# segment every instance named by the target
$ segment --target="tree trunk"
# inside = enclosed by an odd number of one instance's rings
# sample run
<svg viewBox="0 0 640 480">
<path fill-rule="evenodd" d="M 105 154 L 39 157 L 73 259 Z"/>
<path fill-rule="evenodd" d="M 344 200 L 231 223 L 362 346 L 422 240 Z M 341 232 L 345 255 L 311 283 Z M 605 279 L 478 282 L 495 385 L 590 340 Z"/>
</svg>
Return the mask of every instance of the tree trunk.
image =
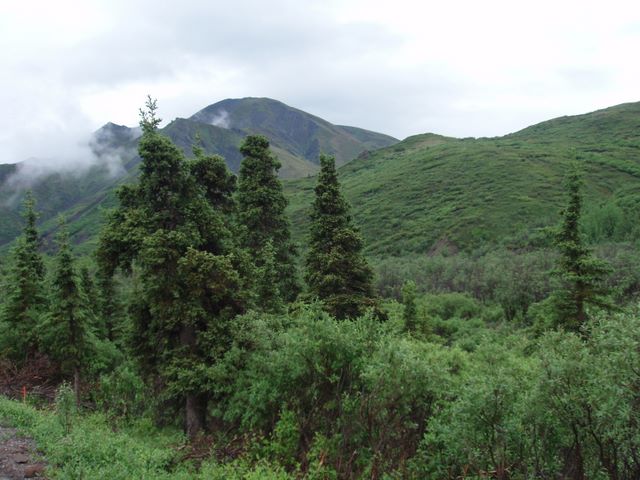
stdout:
<svg viewBox="0 0 640 480">
<path fill-rule="evenodd" d="M 190 440 L 194 440 L 204 429 L 204 419 L 205 409 L 204 402 L 202 397 L 193 393 L 186 394 L 186 424 L 185 428 L 187 436 Z"/>
<path fill-rule="evenodd" d="M 185 432 L 190 440 L 194 440 L 204 429 L 206 407 L 206 403 L 204 397 L 194 392 L 187 392 L 185 399 Z M 190 353 L 195 353 L 196 347 L 197 335 L 195 329 L 192 325 L 182 325 L 180 332 L 180 342 L 182 346 L 186 347 Z"/>
<path fill-rule="evenodd" d="M 574 436 L 574 444 L 573 467 L 573 476 L 572 474 L 574 480 L 585 480 L 584 463 L 582 454 L 582 450 L 578 431 L 575 425 L 572 425 L 572 428 Z"/>
</svg>

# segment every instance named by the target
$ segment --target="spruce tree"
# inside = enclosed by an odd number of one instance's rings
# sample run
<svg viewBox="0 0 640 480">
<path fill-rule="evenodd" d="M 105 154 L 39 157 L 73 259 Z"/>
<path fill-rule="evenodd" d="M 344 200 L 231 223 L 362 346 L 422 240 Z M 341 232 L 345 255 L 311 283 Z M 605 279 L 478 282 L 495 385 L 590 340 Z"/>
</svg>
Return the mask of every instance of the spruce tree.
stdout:
<svg viewBox="0 0 640 480">
<path fill-rule="evenodd" d="M 89 266 L 85 264 L 80 267 L 79 271 L 80 285 L 85 299 L 87 303 L 87 309 L 92 330 L 99 339 L 113 341 L 113 327 L 108 325 L 114 321 L 110 316 L 115 313 L 117 300 L 115 298 L 115 292 L 113 288 L 113 278 L 110 276 L 100 276 L 99 270 L 94 278 Z M 104 315 L 106 310 L 109 316 Z"/>
<path fill-rule="evenodd" d="M 43 346 L 61 365 L 64 371 L 73 376 L 73 385 L 77 404 L 80 404 L 80 377 L 82 368 L 86 361 L 89 349 L 89 327 L 90 319 L 87 307 L 88 303 L 75 270 L 74 260 L 70 245 L 68 231 L 63 219 L 61 219 L 57 239 L 58 251 L 56 255 L 49 312 L 42 325 L 41 331 Z"/>
<path fill-rule="evenodd" d="M 113 276 L 100 269 L 97 274 L 97 311 L 99 330 L 100 336 L 112 342 L 118 342 L 121 332 L 121 324 L 122 308 Z"/>
<path fill-rule="evenodd" d="M 227 167 L 223 157 L 219 155 L 206 155 L 202 148 L 195 146 L 193 151 L 195 157 L 189 164 L 190 171 L 195 180 L 204 190 L 205 196 L 212 206 L 226 214 L 232 213 L 235 208 L 235 202 L 233 196 L 236 189 L 236 176 L 231 173 Z"/>
<path fill-rule="evenodd" d="M 278 313 L 283 311 L 284 307 L 277 279 L 278 271 L 276 261 L 276 253 L 271 241 L 268 241 L 261 253 L 262 265 L 256 270 L 256 293 L 258 297 L 260 306 L 265 312 L 272 313 Z"/>
<path fill-rule="evenodd" d="M 266 137 L 259 135 L 252 135 L 247 137 L 241 146 L 239 151 L 244 155 L 239 172 L 237 201 L 239 222 L 242 229 L 240 234 L 243 247 L 250 253 L 258 270 L 263 269 L 266 259 L 261 255 L 270 241 L 275 254 L 276 282 L 278 291 L 283 301 L 293 301 L 299 292 L 299 287 L 296 276 L 295 260 L 296 250 L 290 238 L 289 222 L 285 212 L 287 204 L 282 185 L 277 175 L 280 164 L 269 148 L 269 143 Z M 258 302 L 263 303 L 271 301 L 258 295 Z"/>
<path fill-rule="evenodd" d="M 90 305 L 97 305 L 97 297 L 98 297 L 95 283 L 93 277 L 89 268 L 87 265 L 82 265 L 80 268 L 80 272 L 79 274 L 81 287 Z"/>
<path fill-rule="evenodd" d="M 156 103 L 149 99 L 141 121 L 143 134 L 139 144 L 141 160 L 139 184 L 122 188 L 118 193 L 120 205 L 111 216 L 101 238 L 99 252 L 100 263 L 105 272 L 112 273 L 119 267 L 125 272 L 131 272 L 134 261 L 138 272 L 139 284 L 130 310 L 133 320 L 132 333 L 133 347 L 148 383 L 156 387 L 160 399 L 179 404 L 184 415 L 186 433 L 192 439 L 205 427 L 205 416 L 211 393 L 208 388 L 207 371 L 224 353 L 230 342 L 229 323 L 235 315 L 244 309 L 244 284 L 238 252 L 223 215 L 225 209 L 210 192 L 226 192 L 227 185 L 216 185 L 214 177 L 199 185 L 181 151 L 157 130 Z M 229 179 L 229 175 L 224 172 L 219 178 Z"/>
<path fill-rule="evenodd" d="M 403 311 L 403 315 L 405 331 L 411 332 L 416 330 L 417 322 L 416 292 L 416 284 L 412 280 L 405 282 L 402 288 L 402 302 L 404 307 Z"/>
<path fill-rule="evenodd" d="M 606 308 L 610 306 L 603 280 L 608 272 L 607 265 L 594 257 L 590 249 L 585 245 L 583 237 L 580 231 L 580 222 L 582 211 L 582 190 L 583 182 L 580 167 L 576 164 L 572 164 L 565 180 L 565 186 L 568 198 L 568 203 L 562 214 L 562 222 L 556 234 L 555 243 L 560 255 L 557 268 L 555 272 L 560 284 L 554 295 L 556 325 L 572 331 L 579 331 L 587 319 L 587 306 Z"/>
<path fill-rule="evenodd" d="M 372 272 L 362 252 L 363 242 L 359 233 L 352 223 L 348 204 L 341 194 L 333 157 L 321 154 L 320 161 L 321 168 L 315 190 L 315 200 L 312 208 L 309 245 L 309 250 L 306 261 L 306 273 L 305 277 L 310 293 L 323 302 L 327 311 L 339 319 L 354 318 L 362 314 L 367 308 L 375 305 L 372 284 Z"/>
<path fill-rule="evenodd" d="M 41 255 L 38 251 L 39 245 L 39 237 L 36 225 L 38 215 L 35 209 L 35 201 L 31 192 L 27 192 L 24 202 L 24 208 L 22 213 L 25 223 L 22 235 L 18 238 L 12 253 L 12 263 L 8 278 L 8 291 L 1 319 L 4 331 L 2 334 L 4 343 L 14 358 L 26 359 L 37 350 L 37 325 L 46 307 L 46 297 L 43 284 L 45 269 Z"/>
</svg>

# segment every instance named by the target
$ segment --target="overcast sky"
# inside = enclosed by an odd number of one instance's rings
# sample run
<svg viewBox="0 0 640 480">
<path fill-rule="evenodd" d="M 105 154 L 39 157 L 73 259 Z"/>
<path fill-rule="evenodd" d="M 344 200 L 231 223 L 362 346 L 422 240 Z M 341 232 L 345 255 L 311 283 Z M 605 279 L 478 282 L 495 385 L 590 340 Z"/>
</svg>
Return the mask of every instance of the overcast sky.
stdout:
<svg viewBox="0 0 640 480">
<path fill-rule="evenodd" d="M 402 138 L 417 133 L 432 132 L 456 136 L 498 136 L 556 116 L 583 113 L 616 104 L 640 100 L 640 1 L 510 1 L 242 0 L 120 1 L 21 0 L 0 2 L 0 164 L 35 156 L 71 155 L 75 141 L 108 121 L 132 126 L 138 124 L 137 112 L 148 93 L 158 99 L 162 118 L 185 117 L 220 99 L 253 96 L 271 97 L 336 123 L 363 127 Z"/>
</svg>

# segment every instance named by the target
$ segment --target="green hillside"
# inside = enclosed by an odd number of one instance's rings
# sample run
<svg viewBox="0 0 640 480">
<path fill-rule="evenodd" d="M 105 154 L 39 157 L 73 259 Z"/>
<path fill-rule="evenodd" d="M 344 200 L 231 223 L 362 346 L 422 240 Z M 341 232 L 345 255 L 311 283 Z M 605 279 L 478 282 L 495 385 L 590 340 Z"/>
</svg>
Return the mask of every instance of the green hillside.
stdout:
<svg viewBox="0 0 640 480">
<path fill-rule="evenodd" d="M 209 106 L 193 115 L 190 119 L 202 123 L 212 124 L 249 133 L 258 133 L 266 135 L 275 147 L 294 156 L 305 160 L 313 165 L 317 165 L 319 153 L 323 152 L 335 155 L 337 164 L 343 164 L 351 160 L 364 151 L 379 148 L 397 143 L 397 139 L 389 136 L 354 127 L 336 126 L 322 119 L 286 105 L 281 102 L 266 98 L 245 98 L 241 99 L 228 99 Z M 281 160 L 286 167 L 286 161 Z"/>
<path fill-rule="evenodd" d="M 188 119 L 177 118 L 161 130 L 166 135 L 178 146 L 182 149 L 187 157 L 192 156 L 192 146 L 199 140 L 205 151 L 216 153 L 224 157 L 228 166 L 233 172 L 238 173 L 242 156 L 239 151 L 239 146 L 247 134 L 246 130 L 228 129 Z M 315 164 L 304 158 L 292 153 L 285 147 L 281 147 L 274 144 L 272 148 L 277 155 L 282 165 L 280 176 L 284 178 L 294 178 L 307 176 L 315 172 L 317 168 Z M 362 151 L 367 147 L 361 145 L 358 151 Z"/>
<path fill-rule="evenodd" d="M 337 126 L 341 129 L 347 132 L 366 146 L 369 150 L 373 150 L 385 147 L 397 143 L 397 140 L 392 137 L 356 127 L 348 126 Z"/>
<path fill-rule="evenodd" d="M 336 175 L 351 205 L 352 218 L 336 188 L 335 164 L 324 157 L 317 196 L 315 177 L 285 181 L 301 264 L 308 248 L 304 291 L 290 304 L 284 297 L 296 288 L 278 288 L 276 280 L 291 246 L 287 229 L 273 228 L 283 216 L 273 162 L 263 163 L 266 145 L 259 140 L 246 144 L 251 161 L 236 196 L 243 211 L 217 211 L 229 180 L 203 163 L 204 183 L 175 155 L 176 149 L 155 132 L 154 104 L 150 101 L 144 127 L 144 175 L 107 226 L 97 258 L 114 279 L 93 275 L 91 259 L 107 207 L 115 206 L 114 186 L 137 178 L 136 157 L 127 160 L 128 170 L 99 187 L 104 170 L 75 184 L 72 177 L 56 177 L 40 187 L 45 212 L 64 202 L 83 270 L 77 283 L 69 251 L 62 241 L 56 257 L 46 256 L 47 282 L 42 281 L 36 236 L 27 237 L 0 273 L 6 293 L 0 300 L 0 364 L 8 366 L 0 379 L 0 433 L 8 452 L 18 433 L 31 436 L 50 468 L 44 472 L 49 478 L 209 478 L 241 479 L 472 478 L 640 479 L 638 394 L 640 266 L 640 137 L 638 104 L 624 105 L 586 115 L 552 120 L 500 138 L 458 139 L 431 134 L 416 135 L 388 148 L 362 152 Z M 177 119 L 165 129 L 185 147 L 198 126 L 203 144 L 231 151 L 238 138 L 234 129 Z M 111 125 L 104 141 L 135 141 L 127 130 Z M 260 235 L 265 247 L 252 247 L 241 225 Z M 352 219 L 362 228 L 368 260 L 352 228 Z M 314 205 L 313 242 L 305 241 L 312 201 Z M 48 243 L 55 228 L 52 217 L 41 225 Z M 561 234 L 552 241 L 547 227 L 562 223 Z M 63 383 L 54 394 L 57 381 L 74 378 L 76 387 Z M 296 272 L 286 268 L 287 280 L 294 284 Z M 584 175 L 572 169 L 575 161 L 582 163 Z M 288 251 L 276 257 L 275 242 Z M 10 462 L 24 465 L 19 451 Z M 239 229 L 226 224 L 240 218 Z"/>
<path fill-rule="evenodd" d="M 339 171 L 345 194 L 352 205 L 354 218 L 362 230 L 369 255 L 400 255 L 411 252 L 423 252 L 471 250 L 483 245 L 499 243 L 514 248 L 541 241 L 540 228 L 553 225 L 557 220 L 563 200 L 562 179 L 568 163 L 577 157 L 585 167 L 587 211 L 604 203 L 615 204 L 633 224 L 637 223 L 640 201 L 640 102 L 618 106 L 583 115 L 553 119 L 503 137 L 472 139 L 457 139 L 431 134 L 416 135 L 392 146 L 375 151 L 364 151 L 353 161 L 341 167 Z M 115 185 L 135 177 L 135 159 L 130 159 L 128 175 L 105 182 L 100 172 L 84 182 L 53 178 L 36 189 L 47 231 L 54 228 L 53 214 L 62 209 L 72 218 L 71 228 L 76 242 L 90 241 L 84 248 L 90 248 L 103 218 L 102 210 L 114 204 L 113 189 Z M 234 130 L 178 118 L 164 129 L 186 152 L 198 132 L 205 147 L 224 152 L 232 168 L 237 169 L 239 158 L 234 146 L 243 136 Z M 289 212 L 292 219 L 294 237 L 304 248 L 308 217 L 315 177 L 285 181 L 285 188 L 290 200 Z M 9 240 L 17 230 L 19 223 L 15 210 L 9 211 L 4 206 L 2 235 Z M 273 147 L 281 160 L 292 153 L 279 147 Z M 229 122 L 242 111 L 229 109 Z M 303 172 L 306 164 L 300 160 L 298 173 Z M 363 135 L 355 129 L 351 129 L 353 134 Z"/>
<path fill-rule="evenodd" d="M 516 247 L 536 240 L 536 228 L 556 223 L 563 200 L 562 179 L 568 162 L 577 157 L 585 167 L 587 209 L 605 202 L 615 202 L 629 217 L 637 218 L 640 195 L 640 103 L 622 105 L 584 115 L 555 119 L 503 137 L 459 140 L 427 134 L 411 137 L 397 144 L 360 158 L 339 169 L 344 191 L 353 208 L 353 214 L 365 237 L 368 253 L 375 255 L 400 255 L 407 252 L 454 251 L 475 248 L 487 243 L 505 243 Z M 303 179 L 287 183 L 295 237 L 303 243 L 314 179 Z"/>
<path fill-rule="evenodd" d="M 222 155 L 233 172 L 238 172 L 242 156 L 238 149 L 241 142 L 250 133 L 266 134 L 271 140 L 272 148 L 282 164 L 280 175 L 284 178 L 306 177 L 317 171 L 317 157 L 320 150 L 334 153 L 344 163 L 373 148 L 390 145 L 399 141 L 389 136 L 353 127 L 339 127 L 319 118 L 274 100 L 263 98 L 248 98 L 218 102 L 204 109 L 187 119 L 177 118 L 161 130 L 188 156 L 192 156 L 192 146 L 199 141 L 206 152 Z M 68 175 L 53 173 L 29 182 L 41 211 L 41 220 L 46 231 L 55 228 L 54 217 L 63 212 L 69 217 L 74 240 L 79 243 L 94 237 L 103 218 L 102 209 L 113 204 L 113 191 L 117 185 L 136 178 L 139 159 L 137 153 L 138 129 L 107 123 L 94 134 L 91 146 L 96 155 L 112 162 L 116 157 L 123 167 L 114 171 L 104 166 L 96 166 L 83 173 Z M 0 246 L 5 245 L 18 235 L 21 227 L 19 212 L 20 199 L 24 192 L 24 186 L 16 187 L 10 179 L 12 174 L 24 167 L 26 172 L 29 166 L 29 160 L 21 165 L 0 165 Z M 215 125 L 210 122 L 221 111 L 227 112 L 224 125 Z"/>
<path fill-rule="evenodd" d="M 527 141 L 535 141 L 539 143 L 556 143 L 575 142 L 587 144 L 615 144 L 637 148 L 638 132 L 640 125 L 640 102 L 627 103 L 585 114 L 572 116 L 565 116 L 537 124 L 507 136 L 507 138 L 514 138 Z"/>
</svg>

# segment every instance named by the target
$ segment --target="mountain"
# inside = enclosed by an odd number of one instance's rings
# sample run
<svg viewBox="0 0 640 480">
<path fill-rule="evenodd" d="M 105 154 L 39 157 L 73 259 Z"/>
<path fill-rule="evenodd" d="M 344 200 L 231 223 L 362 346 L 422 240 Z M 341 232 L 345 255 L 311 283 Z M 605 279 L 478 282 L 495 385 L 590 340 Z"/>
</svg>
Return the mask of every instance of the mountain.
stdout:
<svg viewBox="0 0 640 480">
<path fill-rule="evenodd" d="M 583 164 L 585 172 L 585 207 L 587 214 L 603 205 L 614 205 L 629 225 L 638 225 L 640 217 L 640 103 L 629 103 L 586 114 L 553 119 L 502 137 L 459 139 L 432 134 L 417 135 L 381 149 L 363 152 L 338 170 L 346 198 L 351 202 L 354 220 L 361 227 L 368 255 L 381 256 L 470 250 L 502 244 L 517 250 L 544 241 L 544 228 L 554 225 L 565 202 L 562 180 L 568 164 L 576 159 Z M 196 122 L 203 140 L 221 148 L 234 143 L 235 125 L 250 131 L 252 124 L 271 123 L 283 110 L 269 109 L 270 114 L 245 115 L 235 101 L 224 101 L 202 110 L 189 119 L 179 119 L 164 128 L 183 146 L 187 145 Z M 73 220 L 71 226 L 76 241 L 88 240 L 83 247 L 88 251 L 95 240 L 102 217 L 102 208 L 115 205 L 112 185 L 103 188 L 75 203 L 65 211 Z M 285 180 L 285 190 L 290 200 L 289 212 L 292 222 L 294 239 L 304 247 L 315 177 Z M 349 127 L 339 127 L 373 147 L 380 137 Z M 288 153 L 293 155 L 303 147 L 294 131 L 289 133 Z M 321 138 L 329 128 L 311 116 L 310 122 L 316 123 L 315 138 Z M 115 183 L 133 178 L 136 169 L 132 169 Z M 55 227 L 50 219 L 43 227 L 48 233 Z M 223 120 L 228 122 L 221 126 L 201 123 L 206 120 L 215 123 Z M 68 190 L 76 196 L 82 193 L 77 186 Z M 288 130 L 284 123 L 278 142 Z M 244 118 L 243 123 L 235 123 L 237 116 Z"/>
<path fill-rule="evenodd" d="M 222 155 L 233 172 L 238 172 L 242 157 L 238 147 L 248 134 L 263 134 L 270 138 L 273 150 L 282 164 L 280 174 L 284 179 L 308 176 L 317 171 L 318 156 L 321 151 L 335 155 L 341 165 L 366 151 L 399 142 L 392 137 L 354 127 L 336 126 L 318 117 L 288 106 L 281 102 L 265 98 L 227 99 L 211 105 L 186 119 L 177 118 L 161 129 L 188 157 L 192 156 L 192 146 L 199 141 L 206 152 Z M 137 154 L 137 144 L 140 133 L 139 128 L 131 128 L 109 122 L 94 133 L 90 146 L 99 161 L 94 161 L 94 166 L 83 172 L 41 174 L 36 180 L 28 171 L 38 164 L 32 160 L 10 165 L 0 165 L 0 246 L 9 242 L 20 232 L 21 222 L 19 214 L 20 201 L 26 182 L 34 192 L 45 228 L 49 230 L 55 228 L 52 218 L 64 211 L 69 217 L 76 242 L 91 237 L 101 221 L 103 208 L 114 204 L 113 190 L 122 183 L 131 181 L 137 176 L 137 166 L 140 160 Z"/>
<path fill-rule="evenodd" d="M 272 148 L 282 163 L 280 174 L 282 178 L 295 178 L 307 176 L 317 171 L 319 152 L 335 155 L 338 165 L 345 164 L 363 152 L 395 144 L 398 140 L 390 136 L 354 127 L 333 125 L 327 121 L 269 98 L 244 98 L 224 100 L 208 106 L 186 119 L 177 118 L 160 130 L 190 157 L 193 145 L 199 140 L 206 152 L 221 154 L 232 171 L 237 173 L 242 157 L 237 147 L 248 134 L 263 134 L 269 138 Z M 95 133 L 96 145 L 103 145 L 108 149 L 120 149 L 129 153 L 129 157 L 135 156 L 136 140 L 140 130 L 108 123 Z"/>
<path fill-rule="evenodd" d="M 389 136 L 353 127 L 340 126 L 334 125 L 318 117 L 288 106 L 281 102 L 265 98 L 245 98 L 224 100 L 204 108 L 192 116 L 190 120 L 215 126 L 250 133 L 260 133 L 267 136 L 274 147 L 312 164 L 315 170 L 320 152 L 335 155 L 337 164 L 341 165 L 356 157 L 365 150 L 370 150 L 394 144 L 398 140 Z"/>
<path fill-rule="evenodd" d="M 630 103 L 582 115 L 558 118 L 529 127 L 516 133 L 497 138 L 457 139 L 428 134 L 414 136 L 355 160 L 338 170 L 345 195 L 351 204 L 353 217 L 361 228 L 369 254 L 378 256 L 401 255 L 405 253 L 468 250 L 499 243 L 518 249 L 542 240 L 543 234 L 539 229 L 556 223 L 565 200 L 562 182 L 568 164 L 576 158 L 585 166 L 585 207 L 588 213 L 604 203 L 615 205 L 631 225 L 637 224 L 640 217 L 640 103 Z M 309 211 L 315 179 L 301 179 L 286 183 L 295 238 L 304 245 Z"/>
</svg>

